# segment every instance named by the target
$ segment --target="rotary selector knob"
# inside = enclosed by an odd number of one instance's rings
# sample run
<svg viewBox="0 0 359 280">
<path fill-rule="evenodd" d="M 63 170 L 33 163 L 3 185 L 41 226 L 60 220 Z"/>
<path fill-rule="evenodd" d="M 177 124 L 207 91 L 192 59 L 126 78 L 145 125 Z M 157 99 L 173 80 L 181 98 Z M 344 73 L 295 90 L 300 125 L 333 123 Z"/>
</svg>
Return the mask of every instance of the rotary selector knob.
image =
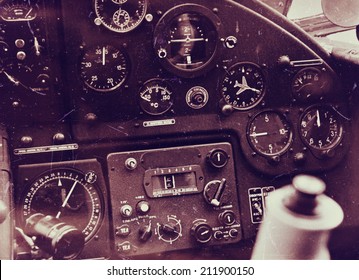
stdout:
<svg viewBox="0 0 359 280">
<path fill-rule="evenodd" d="M 191 234 L 195 239 L 197 242 L 202 243 L 206 243 L 210 241 L 212 237 L 213 231 L 211 226 L 204 222 L 201 221 L 199 222 L 194 223 L 191 229 Z"/>
<path fill-rule="evenodd" d="M 166 222 L 157 224 L 157 230 L 159 239 L 167 243 L 171 244 L 177 240 L 181 237 L 182 237 L 182 228 L 180 220 L 173 216 L 168 216 Z"/>
<path fill-rule="evenodd" d="M 149 224 L 147 225 L 141 226 L 139 229 L 139 237 L 140 241 L 144 242 L 148 241 L 151 237 L 152 235 L 152 231 L 151 224 Z"/>
<path fill-rule="evenodd" d="M 222 205 L 228 203 L 229 197 L 228 198 L 228 193 L 226 194 L 227 183 L 225 178 L 224 177 L 221 181 L 219 180 L 215 180 L 211 181 L 205 186 L 203 194 L 206 201 L 209 204 L 217 207 Z"/>
<path fill-rule="evenodd" d="M 219 214 L 218 218 L 221 224 L 226 226 L 233 225 L 236 221 L 236 217 L 234 212 L 230 210 L 227 210 Z"/>
</svg>

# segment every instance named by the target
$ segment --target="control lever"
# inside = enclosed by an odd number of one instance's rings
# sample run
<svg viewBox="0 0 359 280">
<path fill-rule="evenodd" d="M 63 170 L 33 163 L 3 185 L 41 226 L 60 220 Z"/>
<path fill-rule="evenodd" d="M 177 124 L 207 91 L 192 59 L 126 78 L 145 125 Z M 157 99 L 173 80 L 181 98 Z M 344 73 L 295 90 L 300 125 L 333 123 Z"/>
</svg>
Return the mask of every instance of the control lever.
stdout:
<svg viewBox="0 0 359 280">
<path fill-rule="evenodd" d="M 221 181 L 217 180 L 212 181 L 207 184 L 204 189 L 204 197 L 207 202 L 208 203 L 212 205 L 217 207 L 222 205 L 225 201 L 227 197 L 225 195 L 224 196 L 227 185 L 226 180 L 224 177 Z"/>
<path fill-rule="evenodd" d="M 307 259 L 329 259 L 330 257 L 327 245 L 330 231 L 339 225 L 342 221 L 344 217 L 342 209 L 335 201 L 324 194 L 325 186 L 324 182 L 316 177 L 305 175 L 299 175 L 293 178 L 292 184 L 272 192 L 268 196 L 266 202 L 266 214 L 260 228 L 255 245 L 253 250 L 252 259 L 294 259 L 298 260 Z"/>
<path fill-rule="evenodd" d="M 40 213 L 36 213 L 29 217 L 26 221 L 24 232 L 27 236 L 34 237 L 34 242 L 36 246 L 53 256 L 54 259 L 74 259 L 80 254 L 84 247 L 85 241 L 83 233 L 74 226 L 68 225 L 59 219 L 52 216 L 46 216 Z"/>
</svg>

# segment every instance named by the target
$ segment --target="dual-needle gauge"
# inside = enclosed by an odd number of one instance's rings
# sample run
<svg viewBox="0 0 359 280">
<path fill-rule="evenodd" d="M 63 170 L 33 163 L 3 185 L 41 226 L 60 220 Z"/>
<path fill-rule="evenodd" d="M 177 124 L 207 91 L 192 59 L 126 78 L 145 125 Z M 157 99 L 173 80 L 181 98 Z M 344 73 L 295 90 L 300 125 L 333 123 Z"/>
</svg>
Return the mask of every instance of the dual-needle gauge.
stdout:
<svg viewBox="0 0 359 280">
<path fill-rule="evenodd" d="M 284 115 L 275 111 L 270 110 L 261 112 L 253 117 L 250 122 L 248 126 L 247 133 L 247 138 L 253 150 L 262 155 L 269 156 L 277 156 L 282 154 L 287 151 L 291 144 L 292 138 L 292 129 L 290 124 Z"/>
</svg>

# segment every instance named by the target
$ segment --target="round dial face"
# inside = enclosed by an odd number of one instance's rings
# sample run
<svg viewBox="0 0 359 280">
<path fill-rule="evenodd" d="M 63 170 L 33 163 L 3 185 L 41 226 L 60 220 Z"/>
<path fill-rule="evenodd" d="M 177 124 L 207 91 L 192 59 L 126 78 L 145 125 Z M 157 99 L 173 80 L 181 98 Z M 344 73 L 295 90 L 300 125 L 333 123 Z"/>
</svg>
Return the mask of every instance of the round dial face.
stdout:
<svg viewBox="0 0 359 280">
<path fill-rule="evenodd" d="M 37 94 L 45 96 L 50 90 L 49 84 L 51 79 L 48 75 L 43 73 L 38 76 L 37 71 L 33 71 L 34 67 L 30 67 L 22 64 L 15 64 L 15 63 L 3 68 L 0 74 L 0 82 L 8 86 L 13 90 L 18 90 Z"/>
<path fill-rule="evenodd" d="M 301 101 L 310 100 L 314 98 L 319 98 L 323 96 L 328 90 L 330 83 L 330 79 L 320 70 L 316 68 L 304 68 L 296 74 L 292 83 L 292 90 L 294 98 Z"/>
<path fill-rule="evenodd" d="M 16 22 L 17 21 L 29 21 L 33 20 L 37 17 L 38 9 L 38 5 L 32 3 L 31 4 L 29 0 L 16 0 L 12 1 L 7 1 L 10 3 L 2 3 L 4 4 L 0 9 L 0 17 L 2 20 L 11 22 L 12 21 Z M 37 2 L 35 1 L 30 1 L 33 2 Z"/>
<path fill-rule="evenodd" d="M 101 92 L 108 92 L 119 88 L 125 81 L 129 71 L 129 66 L 125 54 L 121 50 L 109 45 L 102 46 L 97 46 L 86 51 L 81 62 L 81 75 L 86 86 L 93 90 Z"/>
<path fill-rule="evenodd" d="M 316 106 L 308 109 L 303 115 L 301 119 L 300 128 L 300 132 L 302 139 L 306 145 L 312 148 L 319 150 L 324 150 L 331 149 L 338 145 L 342 139 L 343 127 L 338 115 L 332 107 L 328 106 Z"/>
<path fill-rule="evenodd" d="M 265 111 L 258 114 L 250 121 L 247 132 L 247 137 L 250 144 L 254 151 L 262 155 L 273 156 L 280 155 L 287 151 L 291 144 L 292 140 L 292 131 L 291 126 L 284 115 L 274 111 Z"/>
<path fill-rule="evenodd" d="M 147 113 L 151 115 L 159 115 L 164 113 L 168 111 L 173 105 L 173 101 L 172 92 L 169 85 L 164 81 L 160 79 L 154 79 L 148 81 L 141 87 L 139 95 L 140 95 L 140 105 L 143 110 Z"/>
<path fill-rule="evenodd" d="M 167 70 L 184 77 L 192 77 L 200 75 L 211 67 L 210 63 L 213 59 L 217 48 L 218 34 L 214 23 L 214 19 L 210 19 L 207 15 L 207 8 L 195 6 L 193 9 L 197 11 L 179 13 L 176 7 L 161 18 L 155 29 L 154 48 L 160 61 Z"/>
<path fill-rule="evenodd" d="M 261 70 L 257 65 L 250 63 L 240 63 L 231 67 L 228 71 L 222 83 L 221 90 L 223 96 L 226 103 L 232 105 L 234 109 L 241 110 L 246 110 L 252 108 L 261 102 L 264 96 L 265 92 L 265 85 L 264 76 Z"/>
<path fill-rule="evenodd" d="M 107 28 L 112 31 L 122 33 L 128 32 L 134 29 L 141 23 L 145 16 L 147 10 L 148 0 L 94 0 L 95 11 L 97 16 L 95 23 L 102 24 Z"/>
<path fill-rule="evenodd" d="M 85 236 L 85 241 L 88 241 L 96 232 L 102 219 L 104 209 L 102 193 L 96 183 L 96 174 L 92 172 L 85 174 L 76 170 L 64 169 L 51 170 L 43 174 L 32 183 L 27 190 L 22 199 L 22 216 L 24 221 L 33 214 L 38 213 L 55 217 L 68 224 L 73 226 L 82 231 Z"/>
</svg>

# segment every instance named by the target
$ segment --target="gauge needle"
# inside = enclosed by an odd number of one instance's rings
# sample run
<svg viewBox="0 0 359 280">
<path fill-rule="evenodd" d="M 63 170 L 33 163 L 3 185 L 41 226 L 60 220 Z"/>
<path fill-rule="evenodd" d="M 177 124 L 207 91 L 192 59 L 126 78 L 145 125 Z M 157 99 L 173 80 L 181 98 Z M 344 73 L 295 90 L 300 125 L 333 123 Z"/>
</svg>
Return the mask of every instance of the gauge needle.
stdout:
<svg viewBox="0 0 359 280">
<path fill-rule="evenodd" d="M 41 54 L 40 49 L 41 47 L 38 41 L 37 37 L 34 37 L 34 46 L 36 53 L 37 57 L 38 56 Z"/>
<path fill-rule="evenodd" d="M 105 65 L 105 61 L 106 63 L 105 58 L 105 47 L 103 47 L 102 54 L 102 65 Z"/>
<path fill-rule="evenodd" d="M 255 137 L 266 136 L 270 134 L 268 132 L 264 132 L 260 133 L 252 132 L 254 133 L 250 134 L 251 137 Z"/>
<path fill-rule="evenodd" d="M 150 99 L 145 97 L 146 96 L 141 95 L 140 97 L 144 100 L 148 102 L 152 102 L 151 101 Z"/>
<path fill-rule="evenodd" d="M 67 204 L 69 199 L 73 192 L 75 187 L 76 187 L 77 181 L 75 181 L 70 190 L 63 203 L 59 211 L 56 216 L 56 218 L 59 218 L 62 212 L 62 209 L 64 209 L 66 205 Z"/>
<path fill-rule="evenodd" d="M 17 86 L 21 83 L 17 80 L 17 79 L 10 75 L 5 71 L 3 71 L 3 72 L 9 80 L 9 81 L 13 83 Z"/>
<path fill-rule="evenodd" d="M 317 126 L 320 127 L 321 125 L 320 117 L 319 110 L 316 111 L 317 121 L 316 119 L 317 123 Z"/>
<path fill-rule="evenodd" d="M 184 42 L 182 43 L 189 42 L 203 41 L 206 39 L 202 38 L 190 38 L 189 36 L 183 39 L 174 39 L 169 41 L 172 43 L 179 43 Z"/>
</svg>

